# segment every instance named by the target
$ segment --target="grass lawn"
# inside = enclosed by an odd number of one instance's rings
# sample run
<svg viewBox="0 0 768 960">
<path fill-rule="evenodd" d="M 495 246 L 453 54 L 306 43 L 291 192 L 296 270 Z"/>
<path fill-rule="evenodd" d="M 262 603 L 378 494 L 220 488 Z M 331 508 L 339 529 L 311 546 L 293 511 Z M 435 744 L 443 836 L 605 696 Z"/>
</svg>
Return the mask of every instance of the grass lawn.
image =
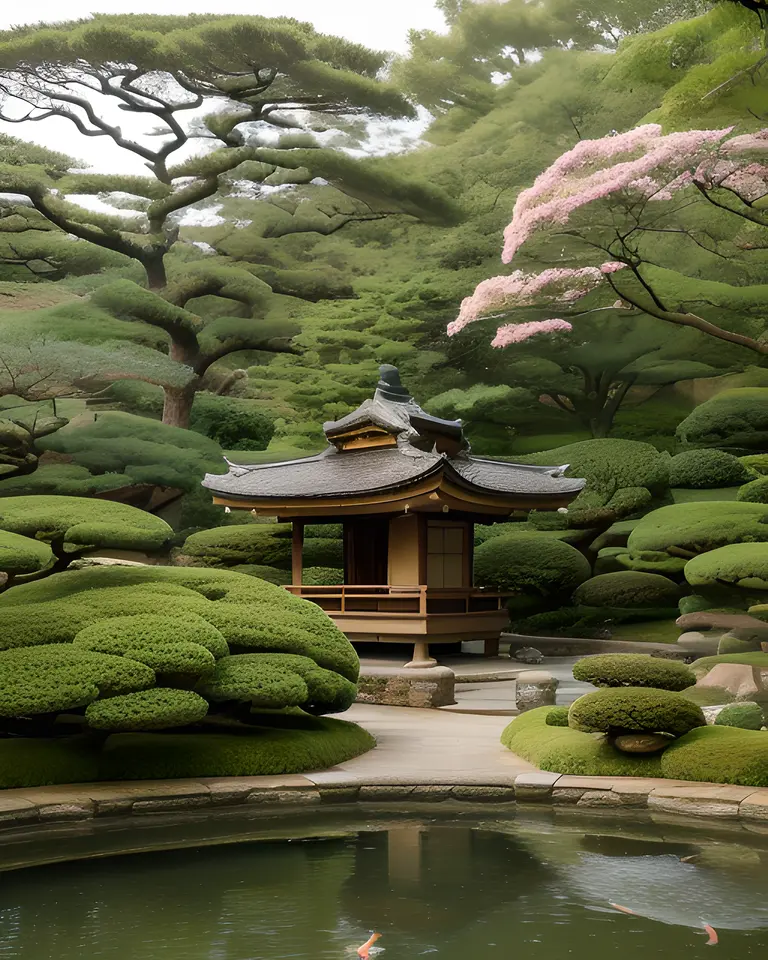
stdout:
<svg viewBox="0 0 768 960">
<path fill-rule="evenodd" d="M 611 627 L 612 639 L 625 641 L 640 642 L 675 643 L 682 632 L 673 619 L 666 620 L 639 622 L 620 624 Z"/>
</svg>

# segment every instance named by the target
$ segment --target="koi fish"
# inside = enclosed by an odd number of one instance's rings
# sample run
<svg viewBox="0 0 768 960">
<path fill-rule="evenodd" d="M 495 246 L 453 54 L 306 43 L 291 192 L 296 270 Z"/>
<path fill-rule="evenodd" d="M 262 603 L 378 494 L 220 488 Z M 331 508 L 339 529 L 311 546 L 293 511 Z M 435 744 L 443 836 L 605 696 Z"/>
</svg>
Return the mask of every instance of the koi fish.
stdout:
<svg viewBox="0 0 768 960">
<path fill-rule="evenodd" d="M 626 914 L 634 916 L 639 916 L 629 908 L 612 902 L 608 902 L 610 906 Z"/>
<path fill-rule="evenodd" d="M 716 930 L 710 925 L 706 923 L 703 923 L 703 927 L 705 931 L 709 936 L 709 938 L 706 945 L 717 945 L 719 942 L 719 938 Z"/>
<path fill-rule="evenodd" d="M 372 932 L 368 940 L 361 946 L 357 950 L 357 956 L 363 960 L 368 960 L 371 948 L 382 935 L 381 933 L 376 932 Z"/>
</svg>

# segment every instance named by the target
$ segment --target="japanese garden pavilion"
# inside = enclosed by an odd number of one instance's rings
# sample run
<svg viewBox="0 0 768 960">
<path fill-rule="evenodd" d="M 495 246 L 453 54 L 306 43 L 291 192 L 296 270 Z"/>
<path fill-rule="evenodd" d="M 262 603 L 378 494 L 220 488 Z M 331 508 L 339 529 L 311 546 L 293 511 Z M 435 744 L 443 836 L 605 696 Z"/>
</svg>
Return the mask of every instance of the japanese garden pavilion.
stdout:
<svg viewBox="0 0 768 960">
<path fill-rule="evenodd" d="M 252 466 L 230 464 L 227 475 L 207 475 L 203 482 L 219 505 L 293 523 L 292 585 L 286 589 L 321 606 L 352 641 L 413 642 L 415 666 L 430 664 L 428 644 L 483 639 L 487 655 L 497 652 L 500 633 L 508 621 L 503 595 L 472 586 L 474 523 L 493 524 L 530 509 L 551 510 L 566 507 L 582 488 L 584 481 L 563 476 L 566 467 L 529 466 L 471 456 L 461 423 L 427 415 L 402 386 L 396 367 L 382 366 L 374 397 L 340 420 L 323 424 L 328 446 L 321 454 L 300 459 Z M 303 528 L 306 522 L 343 523 L 344 582 L 334 586 L 302 585 Z"/>
</svg>

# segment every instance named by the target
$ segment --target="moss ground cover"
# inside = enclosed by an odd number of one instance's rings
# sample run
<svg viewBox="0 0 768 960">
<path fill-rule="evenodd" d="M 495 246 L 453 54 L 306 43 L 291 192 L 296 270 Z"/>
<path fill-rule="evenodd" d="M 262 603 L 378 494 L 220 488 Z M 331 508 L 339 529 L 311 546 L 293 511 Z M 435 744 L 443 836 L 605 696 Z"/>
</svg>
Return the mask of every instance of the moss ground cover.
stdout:
<svg viewBox="0 0 768 960">
<path fill-rule="evenodd" d="M 552 707 L 541 707 L 525 713 L 511 722 L 502 733 L 501 741 L 508 749 L 544 770 L 570 775 L 659 777 L 693 781 L 707 781 L 757 787 L 768 786 L 768 734 L 764 731 L 746 730 L 723 726 L 704 726 L 692 730 L 672 743 L 661 755 L 644 756 L 619 753 L 605 738 L 564 727 L 547 725 L 546 719 Z"/>
</svg>

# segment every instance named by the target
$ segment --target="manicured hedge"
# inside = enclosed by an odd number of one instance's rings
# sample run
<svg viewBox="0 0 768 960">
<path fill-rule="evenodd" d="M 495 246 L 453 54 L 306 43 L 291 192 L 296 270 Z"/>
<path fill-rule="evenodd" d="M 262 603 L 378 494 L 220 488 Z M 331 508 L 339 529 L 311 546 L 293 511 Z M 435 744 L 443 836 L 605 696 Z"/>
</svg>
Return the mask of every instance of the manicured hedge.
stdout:
<svg viewBox="0 0 768 960">
<path fill-rule="evenodd" d="M 646 515 L 637 524 L 627 540 L 631 557 L 648 558 L 657 555 L 661 563 L 666 558 L 678 564 L 685 559 L 734 543 L 768 541 L 768 506 L 734 501 L 680 503 L 662 507 Z"/>
<path fill-rule="evenodd" d="M 592 607 L 625 608 L 676 608 L 680 593 L 679 587 L 666 577 L 657 574 L 627 571 L 602 574 L 587 580 L 576 589 L 573 595 L 574 603 Z"/>
<path fill-rule="evenodd" d="M 763 476 L 746 483 L 740 487 L 737 496 L 737 501 L 759 503 L 764 504 L 768 503 L 768 476 Z"/>
<path fill-rule="evenodd" d="M 546 716 L 546 722 L 547 726 L 568 727 L 569 707 L 565 706 L 557 706 L 550 709 Z"/>
<path fill-rule="evenodd" d="M 768 446 L 768 388 L 738 388 L 723 391 L 698 406 L 678 426 L 676 434 L 679 443 L 689 447 L 716 447 L 739 455 L 765 451 Z"/>
<path fill-rule="evenodd" d="M 275 425 L 272 417 L 254 400 L 222 396 L 206 392 L 198 392 L 195 397 L 190 418 L 190 429 L 215 440 L 225 450 L 265 450 L 273 436 Z"/>
<path fill-rule="evenodd" d="M 563 774 L 590 776 L 662 777 L 670 779 L 724 783 L 760 787 L 768 786 L 768 732 L 744 730 L 723 726 L 700 726 L 673 741 L 661 754 L 645 755 L 623 754 L 611 746 L 607 739 L 567 728 L 546 725 L 546 717 L 553 707 L 542 707 L 527 712 L 514 719 L 503 731 L 500 742 L 511 751 L 542 769 Z"/>
<path fill-rule="evenodd" d="M 768 543 L 742 543 L 732 544 L 715 549 L 689 560 L 685 567 L 685 577 L 689 584 L 695 588 L 729 585 L 746 590 L 768 590 Z"/>
<path fill-rule="evenodd" d="M 669 466 L 670 486 L 675 487 L 708 489 L 742 485 L 755 476 L 738 458 L 721 450 L 713 449 L 687 451 L 677 455 L 671 459 Z"/>
<path fill-rule="evenodd" d="M 215 658 L 226 656 L 230 652 L 226 642 L 220 631 L 201 616 L 189 611 L 183 618 L 159 614 L 139 614 L 131 616 L 116 616 L 101 620 L 78 632 L 74 639 L 75 646 L 116 655 L 124 655 L 129 648 L 149 645 L 185 643 L 199 646 Z"/>
<path fill-rule="evenodd" d="M 580 696 L 569 708 L 569 726 L 584 732 L 657 732 L 680 736 L 692 729 L 706 723 L 699 707 L 677 693 L 661 689 L 642 687 L 628 688 L 605 688 Z"/>
<path fill-rule="evenodd" d="M 120 731 L 140 731 L 185 726 L 202 720 L 208 712 L 208 703 L 204 698 L 189 690 L 167 689 L 152 689 L 93 702 L 86 710 L 86 721 L 91 728 L 99 730 Z"/>
<path fill-rule="evenodd" d="M 665 690 L 680 691 L 696 684 L 696 676 L 690 668 L 683 663 L 642 654 L 607 654 L 587 657 L 578 661 L 573 668 L 573 675 L 576 680 L 587 682 L 599 687 L 648 687 Z"/>
<path fill-rule="evenodd" d="M 590 566 L 585 557 L 573 547 L 559 540 L 530 535 L 508 535 L 489 540 L 477 547 L 474 560 L 475 583 L 480 586 L 491 587 L 500 592 L 523 593 L 539 597 L 548 597 L 568 595 L 581 583 L 590 577 Z"/>
<path fill-rule="evenodd" d="M 291 568 L 291 541 L 292 533 L 290 524 L 268 524 L 254 523 L 241 525 L 217 527 L 196 533 L 187 538 L 181 550 L 183 556 L 193 558 L 204 565 L 221 566 L 232 564 L 260 564 L 272 567 Z"/>
<path fill-rule="evenodd" d="M 749 703 L 736 703 L 726 706 L 718 715 L 715 720 L 715 725 L 760 731 L 764 723 L 763 709 L 756 703 Z"/>
<path fill-rule="evenodd" d="M 48 544 L 29 537 L 6 531 L 0 529 L 0 572 L 4 572 L 10 575 L 21 575 L 35 573 L 43 570 L 53 563 L 54 557 Z"/>
<path fill-rule="evenodd" d="M 502 732 L 501 743 L 515 754 L 544 770 L 573 775 L 602 776 L 661 777 L 660 754 L 644 755 L 623 753 L 615 749 L 605 737 L 598 737 L 566 727 L 548 725 L 546 721 L 548 715 L 554 708 L 545 706 L 528 711 L 513 720 Z"/>
<path fill-rule="evenodd" d="M 173 532 L 170 526 L 157 516 L 122 503 L 90 498 L 53 496 L 0 497 L 0 529 L 46 542 L 63 541 L 65 550 L 99 546 L 104 548 L 155 551 L 161 549 L 170 539 Z"/>
</svg>

